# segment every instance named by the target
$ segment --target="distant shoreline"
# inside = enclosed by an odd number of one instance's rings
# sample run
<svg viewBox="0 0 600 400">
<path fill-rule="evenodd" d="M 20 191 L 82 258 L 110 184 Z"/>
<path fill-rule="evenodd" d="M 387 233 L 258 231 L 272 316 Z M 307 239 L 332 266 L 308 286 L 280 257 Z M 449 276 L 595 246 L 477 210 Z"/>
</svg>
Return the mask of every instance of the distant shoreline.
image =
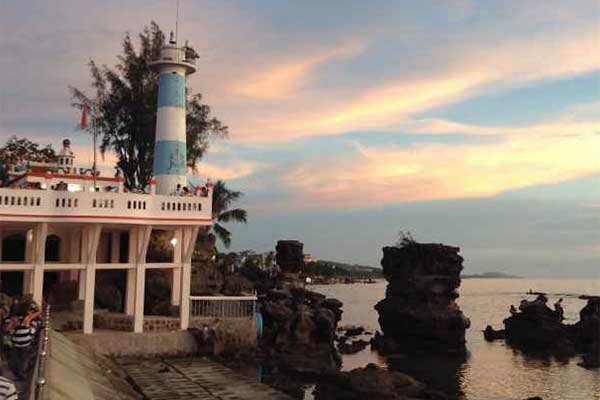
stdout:
<svg viewBox="0 0 600 400">
<path fill-rule="evenodd" d="M 523 279 L 523 277 L 512 275 L 510 275 L 498 272 L 489 272 L 487 273 L 464 275 L 461 276 L 462 279 Z"/>
</svg>

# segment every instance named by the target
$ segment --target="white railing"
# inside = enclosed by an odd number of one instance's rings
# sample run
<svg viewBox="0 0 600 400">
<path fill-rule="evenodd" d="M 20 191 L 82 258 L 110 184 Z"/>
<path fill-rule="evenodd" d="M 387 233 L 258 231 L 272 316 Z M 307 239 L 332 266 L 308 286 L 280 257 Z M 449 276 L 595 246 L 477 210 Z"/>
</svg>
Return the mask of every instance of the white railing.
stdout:
<svg viewBox="0 0 600 400">
<path fill-rule="evenodd" d="M 190 313 L 191 318 L 253 318 L 256 312 L 256 296 L 190 296 Z"/>
<path fill-rule="evenodd" d="M 199 224 L 205 224 L 211 220 L 212 193 L 209 189 L 208 196 L 177 196 L 122 193 L 94 192 L 76 192 L 2 188 L 0 192 L 0 222 L 5 217 L 16 216 L 16 218 L 28 217 L 48 219 L 61 219 L 72 220 L 76 218 L 84 223 L 86 218 L 95 221 L 104 219 L 136 222 L 150 219 L 155 223 L 178 221 L 182 221 Z"/>
</svg>

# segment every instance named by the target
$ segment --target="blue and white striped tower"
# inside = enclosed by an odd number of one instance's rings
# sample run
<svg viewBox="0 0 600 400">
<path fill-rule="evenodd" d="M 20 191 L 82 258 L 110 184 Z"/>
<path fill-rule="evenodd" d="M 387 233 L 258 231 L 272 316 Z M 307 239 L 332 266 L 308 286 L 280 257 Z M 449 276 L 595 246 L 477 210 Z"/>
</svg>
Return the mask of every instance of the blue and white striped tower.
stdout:
<svg viewBox="0 0 600 400">
<path fill-rule="evenodd" d="M 161 194 L 172 194 L 178 185 L 187 186 L 186 165 L 186 75 L 192 74 L 196 69 L 193 58 L 195 53 L 188 51 L 187 47 L 178 47 L 172 33 L 169 44 L 164 46 L 161 50 L 160 58 L 150 64 L 150 69 L 159 73 L 159 84 L 155 147 L 153 172 L 156 183 L 156 193 Z"/>
</svg>

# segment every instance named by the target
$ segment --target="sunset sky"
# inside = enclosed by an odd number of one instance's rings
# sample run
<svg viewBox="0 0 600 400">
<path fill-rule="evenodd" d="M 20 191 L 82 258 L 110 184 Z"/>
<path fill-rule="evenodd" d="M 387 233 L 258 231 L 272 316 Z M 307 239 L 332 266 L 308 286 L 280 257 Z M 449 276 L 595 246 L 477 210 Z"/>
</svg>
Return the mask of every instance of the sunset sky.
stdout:
<svg viewBox="0 0 600 400">
<path fill-rule="evenodd" d="M 319 258 L 378 265 L 383 245 L 394 243 L 399 230 L 410 231 L 416 239 L 461 246 L 467 273 L 498 271 L 530 276 L 600 277 L 600 1 L 489 1 L 479 0 L 417 1 L 280 1 L 209 1 L 181 0 L 179 37 L 190 41 L 200 55 L 198 71 L 188 79 L 193 92 L 201 92 L 215 115 L 230 127 L 230 139 L 215 142 L 200 166 L 200 175 L 223 179 L 246 194 L 240 205 L 249 210 L 249 225 L 234 227 L 233 249 L 271 250 L 279 238 L 303 240 L 306 251 Z M 137 33 L 153 19 L 167 32 L 175 27 L 175 0 L 35 1 L 0 0 L 0 140 L 3 144 L 12 134 L 59 146 L 63 137 L 73 138 L 80 164 L 91 159 L 91 138 L 75 129 L 79 116 L 70 106 L 68 86 L 89 87 L 88 60 L 114 66 L 124 32 Z"/>
</svg>

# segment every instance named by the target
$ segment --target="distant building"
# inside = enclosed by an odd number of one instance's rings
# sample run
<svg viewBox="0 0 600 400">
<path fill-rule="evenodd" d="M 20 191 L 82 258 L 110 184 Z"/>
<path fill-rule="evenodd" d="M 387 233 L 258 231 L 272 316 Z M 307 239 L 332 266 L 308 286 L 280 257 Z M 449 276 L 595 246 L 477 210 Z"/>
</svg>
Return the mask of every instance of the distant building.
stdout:
<svg viewBox="0 0 600 400">
<path fill-rule="evenodd" d="M 313 262 L 317 262 L 318 260 L 318 259 L 313 257 L 312 254 L 306 253 L 304 255 L 304 262 L 306 263 Z"/>
</svg>

